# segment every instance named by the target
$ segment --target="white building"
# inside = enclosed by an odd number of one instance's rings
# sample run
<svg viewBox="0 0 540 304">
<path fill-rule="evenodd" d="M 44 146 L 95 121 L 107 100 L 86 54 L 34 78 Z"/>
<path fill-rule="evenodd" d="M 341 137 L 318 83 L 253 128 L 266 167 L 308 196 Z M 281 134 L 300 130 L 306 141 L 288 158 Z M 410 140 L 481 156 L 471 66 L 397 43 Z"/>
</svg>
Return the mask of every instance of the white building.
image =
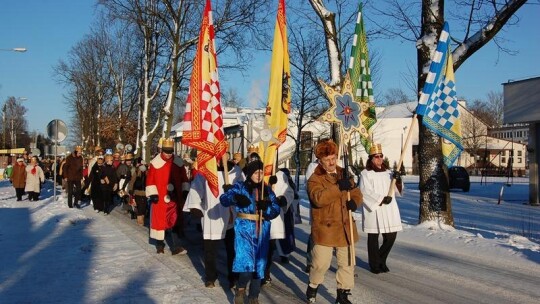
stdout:
<svg viewBox="0 0 540 304">
<path fill-rule="evenodd" d="M 526 148 L 524 144 L 486 136 L 488 128 L 486 124 L 478 119 L 466 109 L 465 102 L 460 102 L 460 112 L 462 119 L 462 129 L 468 133 L 463 135 L 465 150 L 455 164 L 466 167 L 473 174 L 478 174 L 484 169 L 489 168 L 489 174 L 505 175 L 510 162 L 515 173 L 524 174 L 526 165 L 525 156 Z M 390 167 L 398 164 L 403 149 L 404 149 L 403 166 L 408 174 L 417 174 L 418 130 L 418 121 L 411 125 L 413 114 L 416 108 L 416 102 L 409 102 L 390 106 L 377 108 L 377 121 L 373 128 L 373 142 L 382 144 L 384 156 L 388 158 Z M 247 157 L 248 149 L 257 139 L 259 130 L 263 128 L 266 109 L 236 108 L 224 108 L 223 125 L 231 153 L 240 152 Z M 302 130 L 301 139 L 301 170 L 305 168 L 312 159 L 312 150 L 319 139 L 330 137 L 331 128 L 329 123 L 320 121 L 313 121 Z M 293 157 L 296 146 L 297 128 L 294 117 L 298 113 L 292 113 L 289 119 L 288 137 L 278 150 L 279 167 L 294 168 Z M 361 159 L 365 163 L 368 157 L 367 152 L 354 136 L 351 141 L 351 150 L 352 164 L 359 164 Z M 182 135 L 182 122 L 172 127 L 172 136 L 178 139 L 177 153 L 182 154 L 191 149 L 179 143 Z M 412 127 L 410 139 L 407 144 L 407 137 Z"/>
</svg>

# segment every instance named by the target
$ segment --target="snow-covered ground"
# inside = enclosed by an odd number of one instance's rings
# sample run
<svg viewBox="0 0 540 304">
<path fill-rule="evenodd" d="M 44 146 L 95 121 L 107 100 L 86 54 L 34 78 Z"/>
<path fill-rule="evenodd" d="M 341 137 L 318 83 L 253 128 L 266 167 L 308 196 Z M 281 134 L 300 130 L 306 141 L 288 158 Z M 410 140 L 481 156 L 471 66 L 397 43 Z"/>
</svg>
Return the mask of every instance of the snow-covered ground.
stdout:
<svg viewBox="0 0 540 304">
<path fill-rule="evenodd" d="M 58 194 L 56 203 L 52 197 L 52 182 L 47 182 L 39 202 L 15 201 L 14 190 L 8 182 L 0 180 L 0 303 L 231 303 L 234 293 L 219 286 L 209 289 L 203 285 L 202 242 L 193 222 L 188 224 L 185 245 L 189 252 L 187 256 L 157 255 L 153 246 L 149 242 L 147 228 L 138 226 L 118 209 L 109 216 L 94 213 L 90 205 L 79 209 L 68 209 L 65 198 Z M 482 185 L 474 177 L 470 192 L 452 191 L 452 206 L 455 219 L 455 229 L 432 222 L 418 225 L 418 176 L 405 176 L 406 189 L 404 197 L 398 199 L 405 228 L 400 233 L 388 261 L 389 273 L 375 275 L 368 272 L 365 234 L 356 246 L 357 263 L 355 287 L 352 291 L 352 303 L 539 303 L 540 292 L 540 208 L 527 205 L 528 193 L 528 180 L 515 178 L 511 187 L 506 186 L 506 179 L 489 178 L 487 185 Z M 309 233 L 308 208 L 305 192 L 301 191 L 303 224 L 296 225 L 297 247 L 288 264 L 275 263 L 272 269 L 273 283 L 263 289 L 260 299 L 261 303 L 303 303 L 308 276 L 303 271 L 305 264 L 305 242 Z M 319 288 L 318 303 L 333 303 L 335 295 L 335 265 L 327 274 L 324 285 Z M 497 205 L 501 187 L 504 187 L 503 201 Z M 356 213 L 357 225 L 361 228 L 361 213 Z M 219 262 L 225 262 L 222 254 Z M 227 279 L 222 275 L 219 281 Z"/>
</svg>

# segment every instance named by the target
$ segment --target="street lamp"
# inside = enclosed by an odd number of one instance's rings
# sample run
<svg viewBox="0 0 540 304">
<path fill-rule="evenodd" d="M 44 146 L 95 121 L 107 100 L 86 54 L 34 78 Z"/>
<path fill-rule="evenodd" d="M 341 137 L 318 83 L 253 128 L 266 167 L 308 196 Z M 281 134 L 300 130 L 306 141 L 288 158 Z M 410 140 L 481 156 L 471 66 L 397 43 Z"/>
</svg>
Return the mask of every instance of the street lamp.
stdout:
<svg viewBox="0 0 540 304">
<path fill-rule="evenodd" d="M 4 48 L 0 48 L 0 51 L 8 51 L 19 52 L 23 53 L 21 52 L 25 52 L 28 50 L 25 48 L 17 47 L 19 48 L 7 48 L 9 49 Z"/>
</svg>

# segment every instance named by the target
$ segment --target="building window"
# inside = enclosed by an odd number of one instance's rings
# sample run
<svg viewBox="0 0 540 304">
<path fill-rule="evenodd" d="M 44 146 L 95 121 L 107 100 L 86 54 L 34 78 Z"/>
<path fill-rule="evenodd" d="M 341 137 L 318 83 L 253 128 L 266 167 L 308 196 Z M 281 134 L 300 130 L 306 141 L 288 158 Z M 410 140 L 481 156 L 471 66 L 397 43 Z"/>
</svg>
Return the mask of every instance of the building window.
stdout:
<svg viewBox="0 0 540 304">
<path fill-rule="evenodd" d="M 516 162 L 521 163 L 522 163 L 522 158 L 520 157 L 519 156 L 517 160 L 519 160 Z"/>
<path fill-rule="evenodd" d="M 506 157 L 501 157 L 501 163 L 506 163 Z"/>
<path fill-rule="evenodd" d="M 517 151 L 517 156 L 522 156 L 522 151 L 520 150 Z"/>
<path fill-rule="evenodd" d="M 309 150 L 313 147 L 312 136 L 312 132 L 310 131 L 302 131 L 300 136 L 301 140 L 301 149 L 304 150 Z"/>
</svg>

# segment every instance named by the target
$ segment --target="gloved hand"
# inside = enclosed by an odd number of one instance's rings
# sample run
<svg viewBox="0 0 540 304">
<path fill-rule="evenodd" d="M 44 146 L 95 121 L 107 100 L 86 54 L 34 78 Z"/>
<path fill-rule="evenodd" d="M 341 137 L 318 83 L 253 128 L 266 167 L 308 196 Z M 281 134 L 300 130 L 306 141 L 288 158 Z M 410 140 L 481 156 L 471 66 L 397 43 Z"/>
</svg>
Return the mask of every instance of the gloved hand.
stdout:
<svg viewBox="0 0 540 304">
<path fill-rule="evenodd" d="M 353 200 L 348 200 L 347 202 L 346 200 L 346 205 L 347 209 L 353 212 L 357 210 L 357 206 L 355 201 Z"/>
<path fill-rule="evenodd" d="M 277 183 L 277 176 L 273 175 L 269 177 L 269 185 L 273 185 Z"/>
<path fill-rule="evenodd" d="M 222 187 L 224 192 L 226 192 L 233 188 L 233 185 L 231 184 L 224 184 Z"/>
<path fill-rule="evenodd" d="M 382 201 L 382 204 L 390 204 L 392 201 L 392 197 L 390 196 L 385 196 Z"/>
<path fill-rule="evenodd" d="M 234 197 L 235 200 L 238 207 L 244 208 L 249 206 L 251 204 L 251 200 L 247 197 L 243 195 L 237 194 Z"/>
<path fill-rule="evenodd" d="M 401 173 L 399 171 L 395 170 L 393 170 L 392 173 L 392 178 L 397 180 L 395 181 L 397 182 L 401 182 Z"/>
<path fill-rule="evenodd" d="M 287 203 L 287 201 L 285 197 L 283 196 L 279 196 L 278 198 L 277 196 L 278 204 L 281 207 L 286 207 Z"/>
<path fill-rule="evenodd" d="M 351 190 L 352 186 L 350 180 L 348 179 L 341 179 L 337 181 L 340 192 L 341 191 L 346 191 Z"/>
<path fill-rule="evenodd" d="M 158 202 L 159 200 L 159 196 L 157 195 L 152 195 L 148 197 L 148 199 L 150 203 L 154 203 L 154 204 Z"/>
<path fill-rule="evenodd" d="M 266 200 L 259 200 L 261 201 L 257 201 L 257 210 L 265 211 L 268 207 L 270 205 L 270 201 Z"/>
</svg>

